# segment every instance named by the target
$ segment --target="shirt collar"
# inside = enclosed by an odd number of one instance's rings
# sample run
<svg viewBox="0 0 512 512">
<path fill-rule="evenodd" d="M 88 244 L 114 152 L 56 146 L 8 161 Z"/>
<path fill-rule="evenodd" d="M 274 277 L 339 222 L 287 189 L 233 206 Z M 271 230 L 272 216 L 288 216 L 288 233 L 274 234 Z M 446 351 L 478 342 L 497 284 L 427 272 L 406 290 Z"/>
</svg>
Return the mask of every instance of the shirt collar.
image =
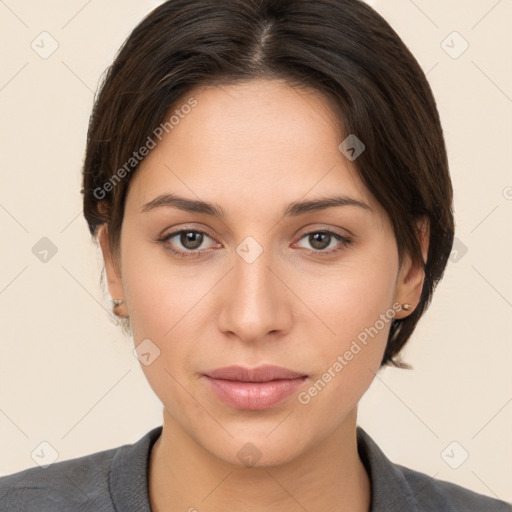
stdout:
<svg viewBox="0 0 512 512">
<path fill-rule="evenodd" d="M 120 447 L 112 461 L 109 477 L 109 488 L 112 501 L 116 510 L 120 512 L 151 512 L 149 499 L 148 478 L 151 449 L 162 432 L 162 426 L 158 426 L 150 431 L 134 444 Z"/>
<path fill-rule="evenodd" d="M 149 462 L 152 447 L 161 434 L 163 426 L 159 426 L 151 430 L 138 441 L 131 445 L 124 445 L 117 450 L 112 462 L 109 478 L 109 485 L 111 497 L 116 509 L 121 512 L 151 512 L 149 499 L 148 480 Z M 389 460 L 375 442 L 362 428 L 357 426 L 357 435 L 358 453 L 369 476 L 371 485 L 371 507 L 370 512 L 397 512 L 406 510 L 410 512 L 419 512 L 419 507 L 412 491 L 399 467 Z"/>
<path fill-rule="evenodd" d="M 420 510 L 414 494 L 412 490 L 399 467 L 390 461 L 371 437 L 359 426 L 357 428 L 357 437 L 358 451 L 360 458 L 364 465 L 369 476 L 371 485 L 371 505 L 370 512 L 397 512 L 406 510 L 409 512 L 417 512 Z"/>
</svg>

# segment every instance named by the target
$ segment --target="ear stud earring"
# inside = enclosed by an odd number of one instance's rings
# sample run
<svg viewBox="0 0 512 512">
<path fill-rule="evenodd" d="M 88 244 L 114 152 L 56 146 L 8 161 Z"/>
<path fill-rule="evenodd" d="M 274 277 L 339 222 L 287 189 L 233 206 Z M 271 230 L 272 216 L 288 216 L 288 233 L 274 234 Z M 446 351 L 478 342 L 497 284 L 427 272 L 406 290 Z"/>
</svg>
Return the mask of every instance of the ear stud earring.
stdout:
<svg viewBox="0 0 512 512">
<path fill-rule="evenodd" d="M 128 316 L 123 314 L 120 314 L 116 311 L 118 307 L 120 307 L 123 303 L 124 305 L 124 300 L 113 299 L 112 301 L 113 303 L 113 309 L 112 307 L 113 314 L 121 318 L 128 318 Z"/>
</svg>

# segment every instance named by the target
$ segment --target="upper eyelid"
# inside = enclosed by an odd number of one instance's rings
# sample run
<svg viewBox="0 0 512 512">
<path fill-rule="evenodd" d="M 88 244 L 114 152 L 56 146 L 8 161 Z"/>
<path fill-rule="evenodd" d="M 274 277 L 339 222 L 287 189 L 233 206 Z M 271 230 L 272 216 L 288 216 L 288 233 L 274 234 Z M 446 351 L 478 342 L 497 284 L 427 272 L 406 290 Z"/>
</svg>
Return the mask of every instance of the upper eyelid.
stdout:
<svg viewBox="0 0 512 512">
<path fill-rule="evenodd" d="M 162 235 L 162 238 L 171 238 L 175 236 L 184 232 L 191 232 L 204 234 L 211 238 L 213 240 L 215 240 L 215 237 L 210 234 L 207 230 L 200 228 L 188 227 L 185 227 L 174 230 L 171 230 L 169 233 Z"/>
<path fill-rule="evenodd" d="M 297 240 L 298 241 L 302 240 L 306 236 L 315 233 L 322 232 L 326 232 L 332 235 L 336 235 L 342 238 L 339 242 L 343 242 L 343 239 L 353 239 L 353 234 L 348 235 L 342 234 L 338 232 L 333 228 L 321 227 L 316 228 L 314 227 L 309 229 L 300 235 Z M 167 239 L 167 241 L 184 232 L 192 232 L 204 234 L 213 240 L 218 243 L 215 237 L 213 236 L 207 231 L 201 228 L 189 227 L 185 226 L 162 236 L 162 238 Z M 191 253 L 209 249 L 198 249 L 186 251 Z"/>
</svg>

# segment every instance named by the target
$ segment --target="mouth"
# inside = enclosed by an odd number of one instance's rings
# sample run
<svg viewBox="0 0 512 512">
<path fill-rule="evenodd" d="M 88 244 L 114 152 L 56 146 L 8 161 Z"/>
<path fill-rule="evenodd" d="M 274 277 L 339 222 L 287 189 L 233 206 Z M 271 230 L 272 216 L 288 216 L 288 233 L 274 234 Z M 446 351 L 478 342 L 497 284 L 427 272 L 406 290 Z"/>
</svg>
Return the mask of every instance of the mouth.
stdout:
<svg viewBox="0 0 512 512">
<path fill-rule="evenodd" d="M 203 377 L 207 383 L 210 390 L 224 403 L 237 409 L 256 410 L 268 409 L 279 404 L 299 389 L 308 379 L 308 375 L 278 366 L 265 365 L 257 368 L 251 369 L 240 366 L 225 367 L 207 372 Z"/>
<path fill-rule="evenodd" d="M 264 365 L 254 368 L 249 368 L 239 365 L 234 365 L 212 370 L 205 373 L 205 375 L 211 378 L 242 382 L 250 382 L 254 383 L 269 382 L 275 380 L 286 380 L 307 377 L 307 374 L 289 369 L 284 367 L 272 365 Z"/>
</svg>

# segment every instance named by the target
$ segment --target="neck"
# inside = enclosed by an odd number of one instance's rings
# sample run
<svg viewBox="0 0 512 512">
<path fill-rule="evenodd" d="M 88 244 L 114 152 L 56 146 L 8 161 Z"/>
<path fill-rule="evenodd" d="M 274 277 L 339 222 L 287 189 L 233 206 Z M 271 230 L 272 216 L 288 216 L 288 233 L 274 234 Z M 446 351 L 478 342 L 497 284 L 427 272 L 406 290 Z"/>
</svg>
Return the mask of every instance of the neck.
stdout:
<svg viewBox="0 0 512 512">
<path fill-rule="evenodd" d="M 354 408 L 341 425 L 327 438 L 303 452 L 298 457 L 279 465 L 248 467 L 232 464 L 218 458 L 199 444 L 164 410 L 164 423 L 161 436 L 154 445 L 151 453 L 149 469 L 149 490 L 152 512 L 167 512 L 177 510 L 219 512 L 235 508 L 252 512 L 293 512 L 303 510 L 366 512 L 370 512 L 370 480 L 357 452 L 356 423 L 356 408 Z"/>
</svg>

